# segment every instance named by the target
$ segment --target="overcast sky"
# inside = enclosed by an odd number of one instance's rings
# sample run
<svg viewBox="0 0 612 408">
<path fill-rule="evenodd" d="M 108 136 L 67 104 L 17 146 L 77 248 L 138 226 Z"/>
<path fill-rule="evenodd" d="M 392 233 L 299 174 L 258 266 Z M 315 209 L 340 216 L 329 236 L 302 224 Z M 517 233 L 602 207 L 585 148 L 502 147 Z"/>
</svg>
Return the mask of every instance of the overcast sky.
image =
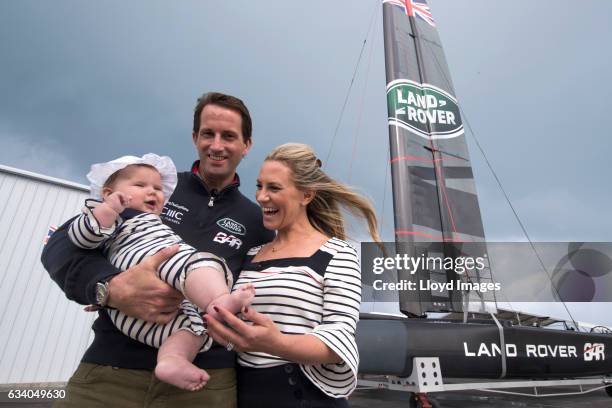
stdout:
<svg viewBox="0 0 612 408">
<path fill-rule="evenodd" d="M 242 1 L 137 1 L 24 0 L 0 2 L 0 163 L 82 183 L 91 163 L 109 160 L 121 155 L 151 152 L 172 156 L 179 169 L 186 169 L 196 157 L 191 141 L 192 110 L 198 95 L 212 89 L 236 95 L 246 101 L 254 118 L 254 149 L 239 168 L 245 194 L 253 197 L 255 177 L 264 155 L 278 144 L 295 140 L 313 145 L 333 176 L 358 187 L 375 201 L 384 223 L 383 236 L 392 240 L 390 182 L 385 180 L 388 160 L 381 8 L 379 0 Z M 429 0 L 447 57 L 459 103 L 533 240 L 612 241 L 611 192 L 608 181 L 610 170 L 609 112 L 612 26 L 612 2 L 605 0 L 542 0 L 535 1 Z M 469 134 L 468 139 L 487 237 L 492 240 L 524 240 L 524 236 Z M 364 39 L 368 38 L 348 102 L 328 160 L 333 136 Z"/>
</svg>

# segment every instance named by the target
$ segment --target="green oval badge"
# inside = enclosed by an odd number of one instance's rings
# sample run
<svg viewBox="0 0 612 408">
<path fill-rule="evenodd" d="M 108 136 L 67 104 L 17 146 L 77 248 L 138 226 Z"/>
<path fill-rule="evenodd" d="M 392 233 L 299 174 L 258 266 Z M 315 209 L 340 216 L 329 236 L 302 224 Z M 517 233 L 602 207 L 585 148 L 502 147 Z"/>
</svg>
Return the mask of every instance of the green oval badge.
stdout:
<svg viewBox="0 0 612 408">
<path fill-rule="evenodd" d="M 417 135 L 426 138 L 443 139 L 452 138 L 462 135 L 464 131 L 457 101 L 453 96 L 443 90 L 428 84 L 421 84 L 405 79 L 401 79 L 390 82 L 387 87 L 388 121 L 390 125 L 398 126 L 408 130 Z"/>
<path fill-rule="evenodd" d="M 217 221 L 217 225 L 222 228 L 232 233 L 240 235 L 245 235 L 246 233 L 246 228 L 241 224 L 236 221 L 235 221 L 230 218 L 224 218 Z"/>
</svg>

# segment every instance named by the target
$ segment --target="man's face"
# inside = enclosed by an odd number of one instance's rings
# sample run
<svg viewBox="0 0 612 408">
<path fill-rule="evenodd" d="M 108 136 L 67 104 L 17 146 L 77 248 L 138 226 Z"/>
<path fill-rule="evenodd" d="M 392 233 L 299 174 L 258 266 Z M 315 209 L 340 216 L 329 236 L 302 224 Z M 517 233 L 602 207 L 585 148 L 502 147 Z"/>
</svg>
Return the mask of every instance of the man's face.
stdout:
<svg viewBox="0 0 612 408">
<path fill-rule="evenodd" d="M 247 153 L 251 146 L 251 140 L 245 143 L 242 133 L 242 119 L 239 113 L 233 110 L 216 105 L 210 104 L 204 107 L 200 116 L 200 128 L 198 132 L 193 134 L 193 141 L 197 149 L 200 161 L 199 172 L 210 188 L 218 190 L 228 185 L 233 181 L 236 169 L 242 158 Z"/>
</svg>

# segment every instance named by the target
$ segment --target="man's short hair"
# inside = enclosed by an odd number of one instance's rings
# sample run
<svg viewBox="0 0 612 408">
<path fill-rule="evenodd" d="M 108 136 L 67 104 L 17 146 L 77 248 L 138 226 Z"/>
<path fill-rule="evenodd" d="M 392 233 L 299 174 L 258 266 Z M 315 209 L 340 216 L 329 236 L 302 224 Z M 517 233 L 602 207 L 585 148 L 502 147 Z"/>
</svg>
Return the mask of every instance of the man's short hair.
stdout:
<svg viewBox="0 0 612 408">
<path fill-rule="evenodd" d="M 242 121 L 242 130 L 243 140 L 246 144 L 251 139 L 252 131 L 252 120 L 249 112 L 242 100 L 233 96 L 217 92 L 211 92 L 203 94 L 197 101 L 197 104 L 194 111 L 193 132 L 197 134 L 200 128 L 200 119 L 203 108 L 207 105 L 212 104 L 235 111 L 240 114 Z"/>
</svg>

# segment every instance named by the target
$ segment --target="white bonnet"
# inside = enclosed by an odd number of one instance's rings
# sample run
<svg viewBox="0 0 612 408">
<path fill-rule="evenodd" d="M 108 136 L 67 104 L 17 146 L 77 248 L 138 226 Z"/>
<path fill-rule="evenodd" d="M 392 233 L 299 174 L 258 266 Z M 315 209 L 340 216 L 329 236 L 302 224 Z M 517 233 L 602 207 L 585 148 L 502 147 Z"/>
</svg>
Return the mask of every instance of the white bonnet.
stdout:
<svg viewBox="0 0 612 408">
<path fill-rule="evenodd" d="M 167 203 L 175 188 L 177 183 L 177 173 L 176 168 L 172 160 L 166 156 L 159 156 L 149 152 L 141 157 L 131 156 L 124 156 L 108 162 L 92 164 L 90 172 L 86 175 L 91 184 L 90 186 L 92 197 L 96 199 L 102 199 L 102 188 L 107 179 L 114 173 L 130 165 L 137 164 L 146 164 L 155 167 L 161 176 L 162 188 L 164 195 L 164 203 Z"/>
</svg>

